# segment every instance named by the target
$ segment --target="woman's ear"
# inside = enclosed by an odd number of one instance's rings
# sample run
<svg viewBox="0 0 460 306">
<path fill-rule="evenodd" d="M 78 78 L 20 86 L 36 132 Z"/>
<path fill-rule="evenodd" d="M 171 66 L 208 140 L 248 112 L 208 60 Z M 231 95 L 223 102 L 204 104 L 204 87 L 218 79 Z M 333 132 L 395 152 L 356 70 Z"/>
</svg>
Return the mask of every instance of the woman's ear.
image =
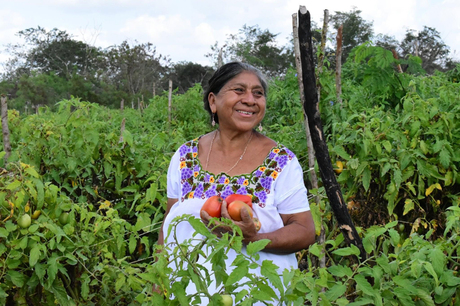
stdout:
<svg viewBox="0 0 460 306">
<path fill-rule="evenodd" d="M 209 106 L 212 112 L 215 113 L 216 111 L 216 104 L 215 106 L 216 97 L 214 93 L 210 92 L 208 96 L 208 98 Z"/>
</svg>

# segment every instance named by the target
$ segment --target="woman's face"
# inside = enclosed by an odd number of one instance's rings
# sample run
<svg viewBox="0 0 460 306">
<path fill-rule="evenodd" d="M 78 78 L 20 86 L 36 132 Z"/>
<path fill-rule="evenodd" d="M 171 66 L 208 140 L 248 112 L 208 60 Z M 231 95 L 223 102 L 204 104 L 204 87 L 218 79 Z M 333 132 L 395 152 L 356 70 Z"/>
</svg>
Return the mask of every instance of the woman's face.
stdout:
<svg viewBox="0 0 460 306">
<path fill-rule="evenodd" d="M 264 116 L 266 107 L 266 102 L 264 90 L 257 76 L 253 72 L 244 71 L 232 79 L 227 82 L 217 95 L 210 93 L 208 98 L 212 112 L 217 113 L 219 120 L 219 125 L 221 129 L 232 129 L 238 131 L 244 131 L 251 130 L 261 122 Z"/>
</svg>

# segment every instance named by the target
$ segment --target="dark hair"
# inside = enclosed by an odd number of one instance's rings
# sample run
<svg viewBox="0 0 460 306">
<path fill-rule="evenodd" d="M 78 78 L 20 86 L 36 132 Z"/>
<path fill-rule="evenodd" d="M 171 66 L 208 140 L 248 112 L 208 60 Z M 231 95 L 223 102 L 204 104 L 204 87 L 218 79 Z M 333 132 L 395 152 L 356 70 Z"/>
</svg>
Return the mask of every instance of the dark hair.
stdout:
<svg viewBox="0 0 460 306">
<path fill-rule="evenodd" d="M 258 78 L 264 90 L 264 96 L 266 97 L 268 86 L 265 77 L 260 70 L 256 68 L 249 64 L 240 62 L 230 62 L 220 67 L 214 74 L 208 82 L 208 86 L 203 98 L 204 106 L 205 110 L 209 112 L 212 121 L 212 112 L 209 103 L 208 97 L 211 92 L 217 95 L 221 89 L 225 86 L 226 83 L 238 75 L 243 72 L 250 72 L 255 74 Z M 214 114 L 214 119 L 216 123 L 219 123 L 217 114 Z"/>
</svg>

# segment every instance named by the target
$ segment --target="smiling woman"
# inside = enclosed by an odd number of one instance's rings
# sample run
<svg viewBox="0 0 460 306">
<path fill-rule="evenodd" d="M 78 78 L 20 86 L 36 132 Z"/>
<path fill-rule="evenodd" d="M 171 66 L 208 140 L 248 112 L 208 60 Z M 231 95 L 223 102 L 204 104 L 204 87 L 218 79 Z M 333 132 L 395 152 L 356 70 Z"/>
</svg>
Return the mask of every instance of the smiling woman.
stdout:
<svg viewBox="0 0 460 306">
<path fill-rule="evenodd" d="M 221 217 L 229 219 L 241 229 L 245 244 L 267 238 L 271 241 L 260 254 L 259 264 L 269 259 L 278 265 L 280 275 L 285 268 L 289 269 L 298 266 L 294 252 L 308 247 L 315 239 L 314 226 L 309 207 L 302 169 L 294 153 L 284 146 L 254 130 L 265 116 L 267 84 L 262 74 L 252 66 L 238 62 L 232 62 L 221 67 L 210 80 L 208 89 L 203 97 L 205 108 L 210 113 L 212 125 L 218 124 L 218 129 L 183 144 L 172 158 L 168 172 L 168 183 L 167 187 L 168 201 L 166 214 L 160 234 L 158 243 L 167 245 L 172 243 L 172 239 L 163 236 L 163 229 L 168 229 L 174 219 L 180 215 L 189 214 L 200 218 L 207 225 L 212 217 L 204 210 L 200 211 L 203 205 L 210 197 L 219 197 L 223 199 L 232 194 L 251 195 L 253 214 L 260 220 L 261 228 L 257 230 L 249 211 L 242 209 L 240 218 L 231 218 L 227 210 L 227 203 L 223 201 L 221 207 Z M 180 242 L 198 236 L 193 231 L 193 227 L 184 221 L 176 226 L 174 236 Z M 237 255 L 230 252 L 226 261 L 229 274 L 234 267 L 230 265 Z M 210 263 L 202 262 L 205 266 Z"/>
</svg>

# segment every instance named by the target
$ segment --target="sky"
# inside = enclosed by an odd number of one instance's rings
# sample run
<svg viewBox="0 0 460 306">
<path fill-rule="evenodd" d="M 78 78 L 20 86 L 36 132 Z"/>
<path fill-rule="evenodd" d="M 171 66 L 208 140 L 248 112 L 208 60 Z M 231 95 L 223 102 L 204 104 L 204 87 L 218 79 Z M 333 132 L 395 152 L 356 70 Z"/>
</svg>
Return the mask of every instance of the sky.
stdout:
<svg viewBox="0 0 460 306">
<path fill-rule="evenodd" d="M 258 25 L 260 29 L 269 31 L 278 35 L 278 40 L 281 45 L 285 45 L 292 32 L 292 14 L 297 13 L 301 4 L 310 12 L 312 21 L 321 26 L 325 8 L 332 14 L 336 11 L 348 12 L 355 8 L 361 11 L 361 18 L 373 23 L 374 32 L 389 35 L 401 40 L 408 29 L 422 30 L 424 26 L 432 27 L 441 33 L 441 38 L 451 48 L 450 56 L 460 61 L 460 0 L 388 0 L 384 1 L 364 0 L 325 0 L 321 1 L 275 0 L 134 0 L 0 0 L 0 65 L 9 59 L 4 47 L 8 44 L 21 42 L 16 34 L 21 30 L 40 27 L 50 30 L 56 28 L 72 34 L 74 38 L 95 46 L 104 48 L 121 43 L 126 40 L 133 43 L 151 43 L 156 47 L 157 53 L 168 56 L 172 62 L 190 61 L 204 65 L 213 65 L 212 60 L 204 56 L 211 51 L 211 46 L 217 42 L 222 46 L 229 34 L 236 34 L 244 25 L 251 26 Z"/>
</svg>

